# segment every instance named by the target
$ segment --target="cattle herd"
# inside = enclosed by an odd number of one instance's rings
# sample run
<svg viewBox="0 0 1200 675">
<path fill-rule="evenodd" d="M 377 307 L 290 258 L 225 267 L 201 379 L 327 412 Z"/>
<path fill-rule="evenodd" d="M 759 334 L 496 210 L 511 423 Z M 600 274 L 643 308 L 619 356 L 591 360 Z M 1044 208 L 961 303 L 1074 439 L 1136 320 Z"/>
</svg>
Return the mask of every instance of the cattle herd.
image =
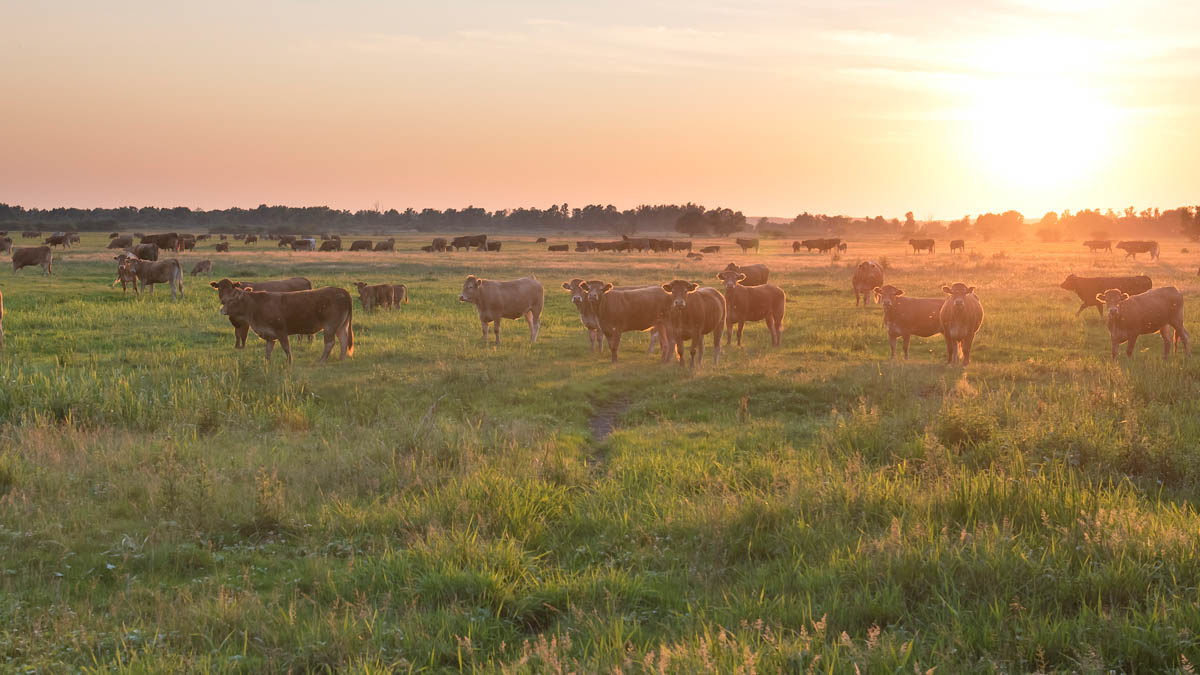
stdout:
<svg viewBox="0 0 1200 675">
<path fill-rule="evenodd" d="M 665 363 L 674 351 L 682 367 L 688 342 L 691 366 L 703 360 L 705 339 L 711 335 L 714 365 L 719 361 L 722 341 L 741 345 L 745 323 L 765 322 L 772 346 L 781 346 L 786 293 L 769 282 L 770 272 L 765 264 L 730 264 L 715 274 L 722 290 L 681 279 L 653 285 L 617 287 L 603 279 L 573 278 L 561 284 L 577 310 L 593 351 L 602 351 L 606 343 L 614 363 L 624 332 L 651 332 L 650 352 L 658 345 Z M 342 359 L 354 353 L 352 297 L 346 289 L 334 287 L 313 288 L 309 279 L 301 278 L 240 283 L 225 278 L 210 284 L 234 330 L 236 348 L 244 348 L 250 329 L 265 341 L 268 361 L 277 341 L 291 362 L 290 336 L 324 334 L 323 362 L 338 341 Z M 873 260 L 858 263 L 850 280 L 856 306 L 866 306 L 869 299 L 880 305 L 893 359 L 898 338 L 907 360 L 911 336 L 944 338 L 948 363 L 969 364 L 973 341 L 982 324 L 985 312 L 974 286 L 957 283 L 942 287 L 942 297 L 908 297 L 902 289 L 884 282 L 884 267 Z M 1094 305 L 1108 326 L 1114 360 L 1122 343 L 1130 356 L 1139 336 L 1158 332 L 1164 342 L 1164 358 L 1181 345 L 1187 352 L 1190 338 L 1183 324 L 1184 296 L 1173 286 L 1154 288 L 1149 276 L 1081 277 L 1071 274 L 1060 287 L 1076 293 L 1082 302 L 1076 314 Z M 139 294 L 165 282 L 173 298 L 183 297 L 183 268 L 177 258 L 159 259 L 160 252 L 192 250 L 212 235 L 111 233 L 108 249 L 119 249 L 115 282 Z M 468 276 L 457 299 L 475 305 L 485 343 L 490 329 L 498 346 L 501 319 L 526 319 L 531 343 L 537 343 L 544 302 L 544 286 L 532 275 L 508 282 Z M 690 258 L 720 252 L 720 246 L 708 246 L 693 254 L 691 241 L 624 237 L 615 242 L 578 241 L 575 251 L 688 252 Z M 74 233 L 54 233 L 39 246 L 13 247 L 11 238 L 1 234 L 0 251 L 10 251 L 14 272 L 28 266 L 42 266 L 43 276 L 52 274 L 53 246 L 69 247 L 80 240 Z M 356 282 L 362 310 L 391 309 L 409 301 L 405 284 Z M 424 251 L 472 250 L 500 251 L 500 243 L 481 234 L 450 239 L 436 238 Z M 304 237 L 286 235 L 266 237 L 294 250 L 342 251 L 340 236 Z M 845 251 L 848 245 L 837 237 L 793 242 L 792 251 Z M 1129 257 L 1148 252 L 1156 260 L 1160 247 L 1155 241 L 1121 241 L 1115 245 Z M 354 240 L 349 251 L 395 251 L 395 239 L 380 241 Z M 934 239 L 910 239 L 913 253 L 934 252 Z M 1091 252 L 1113 249 L 1111 240 L 1084 241 Z M 743 253 L 759 247 L 759 239 L 735 239 Z M 210 259 L 195 264 L 190 275 L 212 272 Z M 0 294 L 0 346 L 4 345 L 3 298 Z M 215 251 L 229 251 L 226 235 L 219 235 Z M 952 240 L 949 249 L 965 253 L 965 240 Z M 257 242 L 256 235 L 232 235 L 249 246 Z M 550 251 L 567 251 L 567 244 L 547 244 Z M 23 238 L 41 238 L 41 232 L 26 231 Z"/>
</svg>

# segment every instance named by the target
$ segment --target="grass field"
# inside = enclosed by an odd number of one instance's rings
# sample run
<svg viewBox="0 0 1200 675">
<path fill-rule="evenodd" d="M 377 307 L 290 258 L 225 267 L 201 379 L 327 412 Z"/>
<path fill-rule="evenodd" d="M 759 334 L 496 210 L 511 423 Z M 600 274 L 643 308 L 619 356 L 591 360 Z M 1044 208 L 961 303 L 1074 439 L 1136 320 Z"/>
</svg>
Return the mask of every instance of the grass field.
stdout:
<svg viewBox="0 0 1200 675">
<path fill-rule="evenodd" d="M 183 254 L 184 270 L 205 256 L 214 260 L 214 276 L 185 279 L 185 298 L 122 296 L 103 236 L 85 234 L 83 246 L 58 255 L 50 279 L 34 268 L 0 276 L 8 346 L 0 355 L 0 670 L 92 671 L 444 670 L 680 672 L 1091 671 L 1189 670 L 1200 655 L 1200 358 L 1179 356 L 1163 363 L 1157 336 L 1143 337 L 1132 360 L 1110 361 L 1107 330 L 1093 309 L 1076 318 L 1077 297 L 1056 287 L 1065 276 L 1141 272 L 1185 292 L 1191 326 L 1200 312 L 1195 273 L 1200 253 L 1182 253 L 1183 242 L 1164 243 L 1162 262 L 1128 261 L 1071 244 L 970 243 L 967 256 L 912 256 L 901 241 L 853 242 L 840 262 L 766 241 L 761 254 L 724 254 L 689 263 L 680 255 L 548 254 L 531 238 L 505 237 L 503 253 L 290 253 L 265 243 L 229 254 Z M 728 260 L 765 262 L 788 297 L 782 348 L 772 349 L 764 325 L 747 326 L 743 345 L 692 372 L 645 354 L 646 336 L 626 335 L 618 365 L 593 352 L 561 282 L 577 275 L 625 284 L 712 279 Z M 355 301 L 355 357 L 318 366 L 318 346 L 294 343 L 296 364 L 264 363 L 261 339 L 239 352 L 208 280 L 297 276 L 348 288 L 356 281 L 408 283 L 412 302 L 397 311 L 364 314 Z M 975 284 L 987 314 L 968 368 L 946 367 L 942 340 L 914 338 L 911 361 L 890 362 L 878 305 L 856 309 L 848 282 L 857 260 L 887 258 L 886 280 L 917 296 L 939 295 L 943 283 Z M 456 300 L 466 273 L 509 279 L 533 272 L 547 288 L 541 338 L 531 347 L 523 322 L 504 322 L 500 348 L 481 345 L 475 309 Z M 400 238 L 398 248 L 416 249 L 424 238 Z"/>
</svg>

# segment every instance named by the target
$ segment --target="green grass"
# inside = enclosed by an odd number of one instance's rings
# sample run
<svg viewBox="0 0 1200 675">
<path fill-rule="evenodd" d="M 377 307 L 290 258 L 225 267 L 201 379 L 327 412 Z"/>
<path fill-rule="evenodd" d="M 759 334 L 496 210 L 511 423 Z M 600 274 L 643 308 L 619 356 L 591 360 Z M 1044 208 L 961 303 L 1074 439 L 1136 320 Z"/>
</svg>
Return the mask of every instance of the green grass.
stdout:
<svg viewBox="0 0 1200 675">
<path fill-rule="evenodd" d="M 214 277 L 185 279 L 185 298 L 122 296 L 100 236 L 87 235 L 83 247 L 62 254 L 48 280 L 32 269 L 1 278 L 8 346 L 0 355 L 0 670 L 251 671 L 273 670 L 732 671 L 1158 671 L 1189 668 L 1200 656 L 1200 518 L 1196 510 L 1200 472 L 1200 361 L 1180 356 L 1163 363 L 1157 336 L 1144 337 L 1132 361 L 1110 362 L 1105 326 L 1057 285 L 1066 274 L 1143 272 L 1188 294 L 1188 317 L 1200 311 L 1192 292 L 1197 259 L 1167 244 L 1162 263 L 1132 263 L 1069 245 L 972 244 L 983 256 L 906 256 L 903 242 L 852 243 L 846 260 L 791 254 L 783 242 L 767 242 L 760 256 L 710 256 L 698 264 L 674 255 L 547 254 L 529 238 L 505 238 L 504 254 L 292 254 L 262 244 L 257 252 L 184 254 L 185 271 L 202 256 L 214 260 Z M 782 349 L 771 349 L 764 325 L 748 325 L 743 343 L 692 373 L 645 354 L 646 336 L 627 335 L 618 365 L 592 353 L 561 282 L 576 275 L 623 284 L 710 279 L 729 259 L 765 261 L 788 296 Z M 395 312 L 355 313 L 356 357 L 318 366 L 319 346 L 294 342 L 296 364 L 265 363 L 260 339 L 239 352 L 207 280 L 294 276 L 348 288 L 355 281 L 407 283 L 412 302 Z M 959 279 L 976 285 L 987 314 L 968 369 L 943 366 L 944 342 L 914 338 L 910 362 L 890 362 L 878 306 L 855 308 L 848 278 L 860 256 L 889 259 L 886 280 L 919 297 Z M 509 279 L 531 271 L 548 289 L 541 339 L 530 347 L 523 322 L 504 322 L 500 348 L 481 345 L 474 308 L 455 301 L 466 273 Z M 597 410 L 618 415 L 615 432 L 601 442 L 590 435 Z"/>
</svg>

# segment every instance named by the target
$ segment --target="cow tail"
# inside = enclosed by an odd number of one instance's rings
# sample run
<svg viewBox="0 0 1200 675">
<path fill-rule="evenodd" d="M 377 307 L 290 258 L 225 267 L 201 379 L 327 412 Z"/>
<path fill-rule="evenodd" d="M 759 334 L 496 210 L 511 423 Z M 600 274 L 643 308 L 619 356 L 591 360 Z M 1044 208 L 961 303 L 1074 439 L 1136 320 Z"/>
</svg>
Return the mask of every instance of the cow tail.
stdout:
<svg viewBox="0 0 1200 675">
<path fill-rule="evenodd" d="M 179 292 L 182 296 L 183 288 L 183 276 L 181 263 L 176 259 L 174 263 L 176 271 L 176 279 L 178 287 Z"/>
<path fill-rule="evenodd" d="M 354 345 L 352 323 L 352 317 L 353 311 L 351 306 L 348 310 L 346 320 L 346 332 L 347 354 L 352 357 L 354 353 Z"/>
<path fill-rule="evenodd" d="M 408 304 L 409 300 L 408 295 L 408 291 L 407 286 L 404 286 L 402 292 L 402 300 L 403 304 Z"/>
</svg>

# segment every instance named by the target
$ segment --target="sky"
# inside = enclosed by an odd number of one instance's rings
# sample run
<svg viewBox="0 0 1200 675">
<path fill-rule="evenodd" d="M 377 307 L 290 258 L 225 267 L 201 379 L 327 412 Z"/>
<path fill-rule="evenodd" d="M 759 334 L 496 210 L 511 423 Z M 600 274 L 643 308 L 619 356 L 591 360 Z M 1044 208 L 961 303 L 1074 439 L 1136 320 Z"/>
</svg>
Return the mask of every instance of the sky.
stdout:
<svg viewBox="0 0 1200 675">
<path fill-rule="evenodd" d="M 635 0 L 446 0 L 436 3 L 401 0 L 279 0 L 189 3 L 0 0 L 4 29 L 0 53 L 0 202 L 38 207 L 327 205 L 344 209 L 485 207 L 692 202 L 787 218 L 801 212 L 945 218 L 1015 208 L 1034 218 L 1048 210 L 1197 204 L 1196 160 L 1200 155 L 1200 5 L 1192 0 Z"/>
</svg>

